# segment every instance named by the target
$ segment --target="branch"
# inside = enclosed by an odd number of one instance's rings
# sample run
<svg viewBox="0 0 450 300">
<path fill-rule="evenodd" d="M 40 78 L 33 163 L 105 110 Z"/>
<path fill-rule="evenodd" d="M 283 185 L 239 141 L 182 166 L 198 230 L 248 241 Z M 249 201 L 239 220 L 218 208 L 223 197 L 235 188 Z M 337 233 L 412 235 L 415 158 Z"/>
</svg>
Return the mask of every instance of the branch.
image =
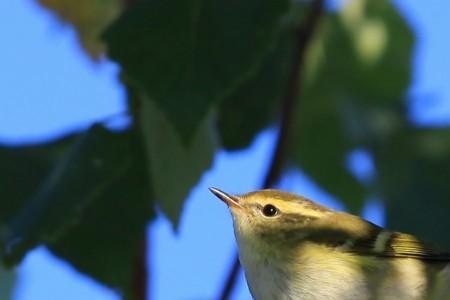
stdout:
<svg viewBox="0 0 450 300">
<path fill-rule="evenodd" d="M 300 92 L 300 84 L 302 77 L 305 53 L 308 45 L 312 37 L 318 26 L 319 19 L 322 14 L 323 4 L 323 0 L 314 0 L 311 5 L 309 14 L 304 24 L 299 28 L 295 30 L 296 38 L 293 66 L 288 81 L 286 93 L 281 103 L 281 108 L 280 125 L 276 144 L 271 161 L 270 167 L 266 175 L 262 188 L 269 188 L 273 186 L 280 177 L 285 158 L 290 135 L 292 130 L 293 114 L 295 110 L 295 105 L 298 100 Z"/>
<path fill-rule="evenodd" d="M 311 4 L 310 11 L 304 24 L 295 30 L 296 39 L 294 55 L 294 59 L 290 75 L 288 81 L 285 95 L 282 99 L 281 104 L 280 124 L 275 148 L 272 157 L 269 169 L 265 177 L 262 188 L 270 188 L 279 180 L 285 161 L 288 144 L 292 129 L 293 117 L 296 102 L 299 101 L 300 87 L 300 83 L 302 79 L 304 60 L 307 47 L 317 29 L 319 21 L 323 11 L 323 0 L 314 0 Z M 240 266 L 238 254 L 236 254 L 230 271 L 219 299 L 224 300 L 230 299 L 231 294 L 235 287 L 240 270 Z"/>
<path fill-rule="evenodd" d="M 148 284 L 149 280 L 148 259 L 148 249 L 147 245 L 150 239 L 148 237 L 147 230 L 144 229 L 142 235 L 141 239 L 138 243 L 137 250 L 135 254 L 135 258 L 133 262 L 133 269 L 131 281 L 132 287 L 132 294 L 133 300 L 149 300 L 149 288 Z M 141 127 L 138 127 L 139 120 L 138 116 L 139 99 L 132 93 L 130 87 L 128 90 L 128 97 L 130 102 L 138 102 L 133 104 L 129 104 L 130 113 L 132 114 L 133 118 L 133 122 L 132 128 L 134 135 L 134 140 L 136 141 L 137 147 L 143 147 L 142 145 L 138 145 L 142 142 L 139 137 L 141 136 L 139 131 Z"/>
<path fill-rule="evenodd" d="M 131 293 L 133 300 L 149 300 L 149 289 L 148 284 L 149 280 L 148 259 L 148 249 L 147 244 L 149 240 L 148 237 L 147 230 L 144 229 L 135 254 L 135 258 L 133 262 L 133 269 L 131 277 L 132 290 Z M 141 130 L 139 114 L 141 100 L 133 88 L 122 77 L 122 81 L 126 88 L 127 94 L 127 102 L 128 112 L 132 117 L 133 122 L 131 129 L 133 133 L 133 141 L 135 141 L 134 147 L 143 148 L 140 129 Z"/>
<path fill-rule="evenodd" d="M 134 261 L 132 279 L 131 277 L 132 285 L 132 294 L 133 300 L 148 300 L 148 294 L 149 288 L 147 285 L 149 281 L 149 271 L 147 267 L 148 263 L 147 242 L 147 231 L 144 229 L 144 233 L 140 242 L 139 241 L 138 250 L 136 254 L 136 258 Z M 133 119 L 134 124 L 132 125 L 136 128 L 139 118 L 138 116 L 140 107 L 140 101 L 137 96 L 133 93 L 131 88 L 128 86 L 128 104 L 129 112 Z M 122 4 L 124 9 L 128 9 L 136 4 L 137 0 L 122 0 Z"/>
<path fill-rule="evenodd" d="M 147 300 L 147 289 L 148 291 L 147 283 L 148 279 L 147 260 L 147 241 L 144 237 L 140 242 L 137 255 L 136 255 L 133 273 L 132 283 L 133 293 L 133 299 L 140 300 Z"/>
</svg>

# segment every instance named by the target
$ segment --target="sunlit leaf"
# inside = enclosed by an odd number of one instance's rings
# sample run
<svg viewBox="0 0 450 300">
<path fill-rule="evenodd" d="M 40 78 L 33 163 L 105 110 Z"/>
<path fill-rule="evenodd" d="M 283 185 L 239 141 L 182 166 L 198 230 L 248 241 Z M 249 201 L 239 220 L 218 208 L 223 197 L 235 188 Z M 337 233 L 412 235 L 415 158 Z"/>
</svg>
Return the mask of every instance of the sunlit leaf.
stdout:
<svg viewBox="0 0 450 300">
<path fill-rule="evenodd" d="M 165 214 L 169 217 L 175 227 L 177 226 L 184 202 L 191 190 L 199 180 L 203 173 L 211 166 L 214 151 L 214 147 L 207 123 L 201 124 L 201 128 L 197 131 L 191 143 L 187 146 L 181 142 L 173 126 L 155 106 L 151 101 L 143 101 L 140 115 L 148 160 L 152 187 L 157 203 Z"/>
<path fill-rule="evenodd" d="M 100 33 L 118 16 L 122 9 L 122 0 L 36 0 L 43 6 L 51 11 L 59 17 L 62 21 L 73 25 L 77 33 L 81 45 L 84 49 L 92 58 L 97 59 L 104 53 L 105 49 L 104 42 L 100 40 Z"/>
<path fill-rule="evenodd" d="M 124 13 L 109 29 L 105 34 L 109 56 L 120 64 L 126 76 L 133 85 L 145 93 L 146 98 L 157 103 L 159 109 L 163 111 L 184 142 L 191 140 L 213 104 L 222 99 L 255 73 L 265 56 L 275 43 L 282 16 L 287 12 L 289 5 L 288 0 L 249 0 L 245 1 L 209 0 L 148 0 L 139 1 Z"/>
</svg>

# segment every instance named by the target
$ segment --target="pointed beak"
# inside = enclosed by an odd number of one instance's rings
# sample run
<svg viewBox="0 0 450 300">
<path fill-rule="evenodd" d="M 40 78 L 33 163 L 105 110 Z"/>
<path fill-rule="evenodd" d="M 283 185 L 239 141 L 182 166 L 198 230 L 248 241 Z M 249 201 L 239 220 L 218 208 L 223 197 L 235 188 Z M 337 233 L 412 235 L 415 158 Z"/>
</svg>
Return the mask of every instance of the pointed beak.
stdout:
<svg viewBox="0 0 450 300">
<path fill-rule="evenodd" d="M 239 202 L 239 200 L 237 197 L 233 196 L 230 195 L 216 188 L 212 187 L 210 187 L 209 190 L 216 196 L 221 200 L 224 202 L 231 208 L 233 207 L 242 208 L 242 206 Z"/>
</svg>

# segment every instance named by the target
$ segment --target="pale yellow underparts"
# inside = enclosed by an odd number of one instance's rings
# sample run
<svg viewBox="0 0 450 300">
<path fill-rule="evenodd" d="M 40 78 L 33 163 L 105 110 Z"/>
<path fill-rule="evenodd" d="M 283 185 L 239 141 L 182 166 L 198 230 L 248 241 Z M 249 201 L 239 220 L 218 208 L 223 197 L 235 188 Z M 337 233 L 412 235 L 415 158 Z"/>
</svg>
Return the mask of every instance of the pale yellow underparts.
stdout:
<svg viewBox="0 0 450 300">
<path fill-rule="evenodd" d="M 296 250 L 295 257 L 271 255 L 267 252 L 255 251 L 249 243 L 243 242 L 238 239 L 240 252 L 240 259 L 244 267 L 246 277 L 251 293 L 256 300 L 339 300 L 430 300 L 439 300 L 450 299 L 448 286 L 444 292 L 444 288 L 449 282 L 449 268 L 434 274 L 433 269 L 427 270 L 425 263 L 420 260 L 409 258 L 379 258 L 371 256 L 358 256 L 337 250 L 331 250 L 325 246 L 306 242 Z"/>
<path fill-rule="evenodd" d="M 450 300 L 450 269 L 445 260 L 430 261 L 413 257 L 425 253 L 413 236 L 386 231 L 356 216 L 338 212 L 319 205 L 307 199 L 280 191 L 267 190 L 234 197 L 240 206 L 230 206 L 233 217 L 235 233 L 239 247 L 239 255 L 252 296 L 256 300 L 446 300 Z M 280 211 L 279 216 L 269 217 L 263 215 L 261 208 L 268 204 L 275 205 Z M 291 224 L 292 220 L 286 220 L 287 216 L 299 216 L 299 223 Z M 336 243 L 336 234 L 349 237 L 340 243 Z M 296 229 L 292 232 L 282 233 L 289 226 Z M 273 234 L 277 234 L 279 228 L 280 238 L 273 238 Z M 368 244 L 354 244 L 366 240 Z M 311 238 L 311 233 L 321 238 Z M 317 233 L 329 231 L 322 236 Z"/>
</svg>

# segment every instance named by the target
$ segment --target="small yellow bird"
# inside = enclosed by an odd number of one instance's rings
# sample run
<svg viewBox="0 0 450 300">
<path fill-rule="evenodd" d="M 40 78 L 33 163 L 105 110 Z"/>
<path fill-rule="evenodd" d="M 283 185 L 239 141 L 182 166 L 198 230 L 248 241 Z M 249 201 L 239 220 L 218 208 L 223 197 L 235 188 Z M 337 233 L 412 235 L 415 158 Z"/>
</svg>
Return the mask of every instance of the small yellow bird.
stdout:
<svg viewBox="0 0 450 300">
<path fill-rule="evenodd" d="M 251 294 L 255 300 L 425 300 L 450 300 L 450 253 L 440 251 L 421 242 L 411 235 L 387 230 L 351 214 L 336 211 L 297 195 L 277 190 L 260 190 L 240 196 L 230 195 L 216 188 L 210 188 L 211 192 L 227 204 L 232 214 L 235 234 L 239 248 L 239 256 Z"/>
</svg>

